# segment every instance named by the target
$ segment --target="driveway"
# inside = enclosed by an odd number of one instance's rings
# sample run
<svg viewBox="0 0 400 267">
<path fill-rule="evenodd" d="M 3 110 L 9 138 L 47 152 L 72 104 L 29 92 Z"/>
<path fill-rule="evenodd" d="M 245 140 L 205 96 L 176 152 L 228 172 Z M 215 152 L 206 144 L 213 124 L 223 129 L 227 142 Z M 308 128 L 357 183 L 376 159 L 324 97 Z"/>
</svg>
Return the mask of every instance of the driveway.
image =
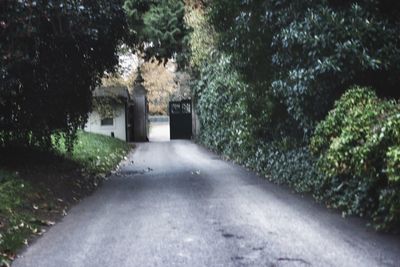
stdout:
<svg viewBox="0 0 400 267">
<path fill-rule="evenodd" d="M 378 234 L 365 227 L 365 221 L 357 219 L 343 219 L 338 212 L 331 211 L 315 203 L 312 199 L 292 193 L 288 189 L 274 185 L 243 168 L 222 160 L 216 155 L 189 141 L 173 141 L 169 142 L 154 142 L 138 144 L 123 166 L 120 173 L 112 177 L 95 193 L 73 208 L 68 215 L 26 250 L 12 266 L 47 266 L 51 267 L 76 266 L 255 266 L 400 266 L 400 237 Z M 153 140 L 166 140 L 157 135 Z"/>
</svg>

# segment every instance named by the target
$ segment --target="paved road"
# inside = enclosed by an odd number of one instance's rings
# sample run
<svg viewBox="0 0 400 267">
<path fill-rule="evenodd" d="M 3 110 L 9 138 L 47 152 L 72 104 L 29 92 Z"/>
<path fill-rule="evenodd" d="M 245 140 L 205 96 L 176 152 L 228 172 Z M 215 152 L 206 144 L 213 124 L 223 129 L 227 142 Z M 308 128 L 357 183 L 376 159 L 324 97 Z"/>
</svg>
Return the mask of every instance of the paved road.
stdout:
<svg viewBox="0 0 400 267">
<path fill-rule="evenodd" d="M 165 120 L 163 121 L 155 121 L 150 124 L 150 131 L 149 138 L 150 142 L 168 142 L 170 139 L 170 133 L 169 122 L 168 117 L 166 118 L 159 116 L 158 119 L 161 120 Z"/>
<path fill-rule="evenodd" d="M 221 160 L 215 155 L 188 141 L 140 143 L 122 169 L 121 174 L 107 181 L 101 189 L 78 205 L 59 223 L 24 252 L 22 256 L 14 262 L 14 266 L 49 266 L 53 267 L 74 266 L 272 266 L 400 266 L 400 238 L 376 234 L 362 226 L 365 222 L 354 219 L 344 219 L 337 213 L 328 210 L 283 188 L 273 185 L 242 168 Z"/>
</svg>

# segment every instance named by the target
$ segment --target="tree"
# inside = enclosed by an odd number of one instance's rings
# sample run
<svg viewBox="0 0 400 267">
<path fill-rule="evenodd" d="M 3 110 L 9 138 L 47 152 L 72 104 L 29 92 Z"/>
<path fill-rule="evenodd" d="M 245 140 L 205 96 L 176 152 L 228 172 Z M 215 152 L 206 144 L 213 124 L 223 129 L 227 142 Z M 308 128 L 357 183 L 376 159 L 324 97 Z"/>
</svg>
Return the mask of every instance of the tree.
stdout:
<svg viewBox="0 0 400 267">
<path fill-rule="evenodd" d="M 165 66 L 156 62 L 145 62 L 140 68 L 142 75 L 144 79 L 144 86 L 148 92 L 149 110 L 150 114 L 161 115 L 166 115 L 168 108 L 168 103 L 170 96 L 176 88 L 176 83 L 175 85 L 174 78 L 175 75 L 172 64 L 174 63 L 170 62 Z M 135 72 L 134 79 L 137 77 Z"/>
<path fill-rule="evenodd" d="M 155 62 L 148 61 L 143 63 L 140 68 L 144 81 L 144 85 L 147 91 L 147 95 L 149 103 L 149 113 L 155 115 L 164 115 L 168 114 L 168 103 L 172 100 L 176 100 L 187 99 L 190 95 L 190 90 L 189 86 L 190 76 L 186 73 L 182 72 L 178 72 L 176 64 L 171 61 L 165 64 L 159 64 Z M 132 84 L 137 76 L 137 72 L 134 72 L 130 78 L 128 84 Z"/>
<path fill-rule="evenodd" d="M 184 22 L 185 10 L 185 3 L 181 0 L 126 0 L 124 6 L 127 15 L 130 31 L 131 42 L 139 50 L 145 52 L 145 59 L 148 60 L 155 58 L 160 62 L 167 62 L 168 59 L 175 58 L 178 65 L 182 66 L 186 63 L 187 37 L 189 30 Z"/>
<path fill-rule="evenodd" d="M 232 64 L 241 74 L 250 87 L 248 94 L 249 112 L 258 117 L 261 127 L 260 136 L 264 136 L 271 127 L 266 122 L 265 117 L 275 119 L 273 110 L 285 109 L 290 122 L 295 121 L 300 130 L 299 135 L 310 136 L 317 122 L 323 118 L 332 107 L 335 100 L 339 98 L 348 87 L 354 84 L 374 87 L 380 96 L 391 97 L 400 97 L 397 88 L 400 81 L 400 37 L 398 33 L 400 29 L 399 16 L 400 6 L 397 0 L 372 0 L 352 1 L 330 0 L 305 0 L 263 1 L 259 0 L 241 1 L 216 0 L 210 1 L 208 15 L 219 36 L 218 48 L 231 56 Z M 288 127 L 284 135 L 293 132 L 293 127 Z M 287 120 L 278 119 L 277 124 L 280 120 L 287 125 Z M 265 103 L 274 103 L 266 106 Z"/>
<path fill-rule="evenodd" d="M 0 83 L 0 145 L 24 145 L 39 146 L 45 148 L 51 147 L 51 135 L 58 133 L 66 135 L 70 149 L 77 129 L 85 123 L 91 107 L 91 99 L 92 91 L 99 83 L 101 77 L 105 71 L 112 72 L 118 61 L 116 51 L 118 46 L 125 35 L 126 24 L 121 0 L 77 1 L 73 0 L 59 1 L 46 0 L 32 1 L 6 1 L 0 2 Z"/>
</svg>

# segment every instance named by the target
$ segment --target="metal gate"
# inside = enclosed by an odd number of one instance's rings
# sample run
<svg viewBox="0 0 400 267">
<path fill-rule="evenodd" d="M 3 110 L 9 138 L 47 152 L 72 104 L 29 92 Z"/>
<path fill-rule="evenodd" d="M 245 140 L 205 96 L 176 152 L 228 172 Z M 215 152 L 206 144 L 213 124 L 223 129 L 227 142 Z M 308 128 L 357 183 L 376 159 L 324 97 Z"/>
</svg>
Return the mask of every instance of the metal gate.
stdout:
<svg viewBox="0 0 400 267">
<path fill-rule="evenodd" d="M 183 100 L 181 101 L 173 101 L 169 102 L 170 127 L 170 139 L 191 139 L 192 135 L 192 105 L 191 100 Z"/>
</svg>

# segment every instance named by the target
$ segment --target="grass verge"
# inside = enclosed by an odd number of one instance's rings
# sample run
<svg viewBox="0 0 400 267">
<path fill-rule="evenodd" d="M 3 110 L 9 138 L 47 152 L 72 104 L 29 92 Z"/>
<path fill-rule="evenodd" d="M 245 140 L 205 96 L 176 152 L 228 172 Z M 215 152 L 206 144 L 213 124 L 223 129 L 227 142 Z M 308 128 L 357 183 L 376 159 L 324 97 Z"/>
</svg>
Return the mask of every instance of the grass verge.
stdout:
<svg viewBox="0 0 400 267">
<path fill-rule="evenodd" d="M 105 176 L 117 167 L 118 163 L 125 157 L 131 148 L 128 144 L 119 140 L 104 136 L 88 133 L 80 132 L 73 153 L 68 155 L 61 139 L 56 147 L 56 151 L 50 153 L 28 150 L 0 150 L 0 267 L 8 266 L 15 257 L 16 252 L 36 236 L 42 235 L 46 229 L 67 213 L 70 206 L 89 194 L 100 184 Z"/>
<path fill-rule="evenodd" d="M 61 154 L 80 164 L 84 169 L 87 174 L 96 175 L 106 174 L 113 170 L 128 152 L 131 147 L 126 143 L 117 139 L 106 136 L 83 132 L 79 132 L 77 141 L 75 145 L 72 155 L 67 155 L 66 149 L 62 140 L 57 146 L 57 151 Z"/>
</svg>

